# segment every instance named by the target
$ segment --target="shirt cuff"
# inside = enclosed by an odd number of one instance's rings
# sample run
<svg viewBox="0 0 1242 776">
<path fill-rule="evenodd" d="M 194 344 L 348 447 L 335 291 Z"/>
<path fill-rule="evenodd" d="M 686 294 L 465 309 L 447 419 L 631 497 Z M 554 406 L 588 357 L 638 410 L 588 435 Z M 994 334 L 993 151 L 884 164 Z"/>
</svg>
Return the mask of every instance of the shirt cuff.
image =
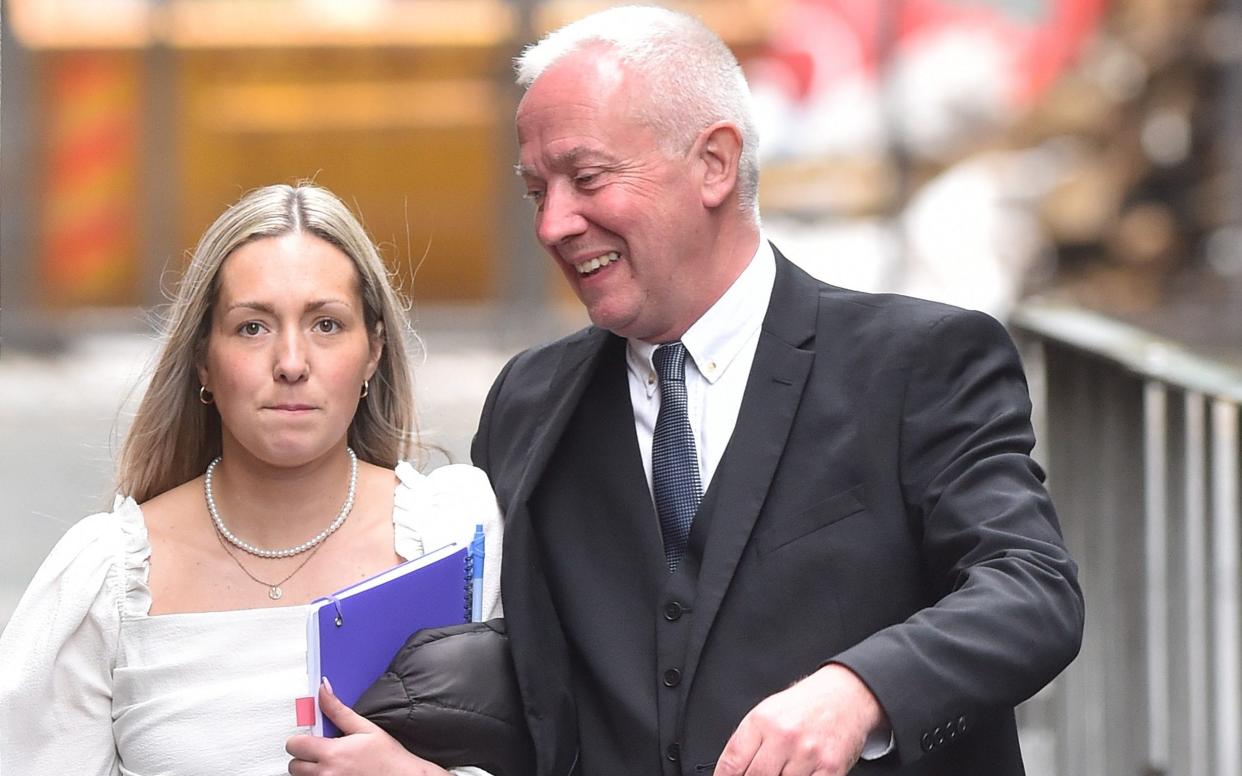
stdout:
<svg viewBox="0 0 1242 776">
<path fill-rule="evenodd" d="M 890 726 L 884 725 L 870 732 L 864 744 L 860 759 L 869 761 L 878 759 L 890 753 L 895 747 L 895 736 Z"/>
</svg>

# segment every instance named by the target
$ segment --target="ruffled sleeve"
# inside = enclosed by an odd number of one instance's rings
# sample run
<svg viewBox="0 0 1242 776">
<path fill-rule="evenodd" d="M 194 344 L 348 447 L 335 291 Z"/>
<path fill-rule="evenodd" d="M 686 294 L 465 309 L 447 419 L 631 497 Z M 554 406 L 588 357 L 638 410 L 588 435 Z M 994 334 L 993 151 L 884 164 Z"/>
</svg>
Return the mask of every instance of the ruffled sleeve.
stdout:
<svg viewBox="0 0 1242 776">
<path fill-rule="evenodd" d="M 483 525 L 485 538 L 482 618 L 487 619 L 502 616 L 500 598 L 500 573 L 502 549 L 502 523 L 496 498 L 485 473 L 472 466 L 461 464 L 443 466 L 424 476 L 405 461 L 395 468 L 399 481 L 395 495 L 394 521 L 397 554 L 407 560 L 450 543 L 470 544 L 476 525 Z"/>
<path fill-rule="evenodd" d="M 150 551 L 139 507 L 130 499 L 118 500 L 112 513 L 95 514 L 80 521 L 63 536 L 37 571 L 0 639 L 0 769 L 9 774 L 75 773 L 86 776 L 118 774 L 119 766 L 112 730 L 112 677 L 117 658 L 122 612 L 127 607 L 150 608 L 144 568 Z"/>
</svg>

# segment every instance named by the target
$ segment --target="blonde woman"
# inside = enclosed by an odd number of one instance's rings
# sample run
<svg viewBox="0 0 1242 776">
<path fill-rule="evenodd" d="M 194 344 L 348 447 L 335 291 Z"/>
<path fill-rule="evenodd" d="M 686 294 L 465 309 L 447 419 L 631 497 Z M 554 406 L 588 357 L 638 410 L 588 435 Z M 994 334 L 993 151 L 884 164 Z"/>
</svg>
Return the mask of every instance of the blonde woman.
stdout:
<svg viewBox="0 0 1242 776">
<path fill-rule="evenodd" d="M 382 261 L 358 221 L 335 195 L 312 185 L 275 185 L 252 191 L 223 213 L 205 233 L 179 286 L 152 378 L 120 453 L 117 499 L 111 512 L 88 516 L 65 534 L 36 574 L 0 641 L 0 770 L 14 776 L 48 774 L 227 774 L 443 773 L 328 697 L 324 706 L 351 735 L 330 741 L 298 735 L 293 699 L 306 694 L 305 605 L 315 598 L 453 540 L 468 540 L 477 522 L 487 527 L 484 619 L 499 613 L 500 522 L 494 496 L 483 473 L 469 466 L 445 466 L 425 477 L 403 459 L 417 450 L 406 319 Z"/>
</svg>

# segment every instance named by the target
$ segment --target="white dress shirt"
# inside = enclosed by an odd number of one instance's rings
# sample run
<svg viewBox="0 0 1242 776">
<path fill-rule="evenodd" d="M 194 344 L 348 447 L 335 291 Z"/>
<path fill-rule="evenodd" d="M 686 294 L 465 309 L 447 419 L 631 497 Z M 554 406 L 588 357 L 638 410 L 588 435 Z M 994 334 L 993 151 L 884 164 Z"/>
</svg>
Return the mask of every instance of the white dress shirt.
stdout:
<svg viewBox="0 0 1242 776">
<path fill-rule="evenodd" d="M 775 278 L 775 259 L 769 242 L 761 240 L 758 250 L 746 268 L 723 295 L 686 331 L 681 340 L 687 351 L 685 376 L 689 421 L 694 434 L 701 482 L 706 491 L 733 432 L 757 347 L 762 322 L 767 310 Z M 651 357 L 658 345 L 631 338 L 627 347 L 627 373 L 638 443 L 649 489 L 652 490 L 652 449 L 654 429 L 660 405 L 657 374 Z"/>
</svg>

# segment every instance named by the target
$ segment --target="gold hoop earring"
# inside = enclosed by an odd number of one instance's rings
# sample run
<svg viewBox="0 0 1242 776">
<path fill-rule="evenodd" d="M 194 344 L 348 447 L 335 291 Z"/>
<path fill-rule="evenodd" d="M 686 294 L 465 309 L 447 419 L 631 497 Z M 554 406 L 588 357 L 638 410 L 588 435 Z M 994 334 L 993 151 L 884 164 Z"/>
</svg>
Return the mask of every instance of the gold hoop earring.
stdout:
<svg viewBox="0 0 1242 776">
<path fill-rule="evenodd" d="M 214 403 L 214 395 L 204 386 L 200 386 L 199 393 L 198 391 L 199 401 L 204 405 L 210 405 Z"/>
<path fill-rule="evenodd" d="M 366 398 L 369 393 L 369 379 L 365 380 L 360 394 L 360 398 Z"/>
</svg>

